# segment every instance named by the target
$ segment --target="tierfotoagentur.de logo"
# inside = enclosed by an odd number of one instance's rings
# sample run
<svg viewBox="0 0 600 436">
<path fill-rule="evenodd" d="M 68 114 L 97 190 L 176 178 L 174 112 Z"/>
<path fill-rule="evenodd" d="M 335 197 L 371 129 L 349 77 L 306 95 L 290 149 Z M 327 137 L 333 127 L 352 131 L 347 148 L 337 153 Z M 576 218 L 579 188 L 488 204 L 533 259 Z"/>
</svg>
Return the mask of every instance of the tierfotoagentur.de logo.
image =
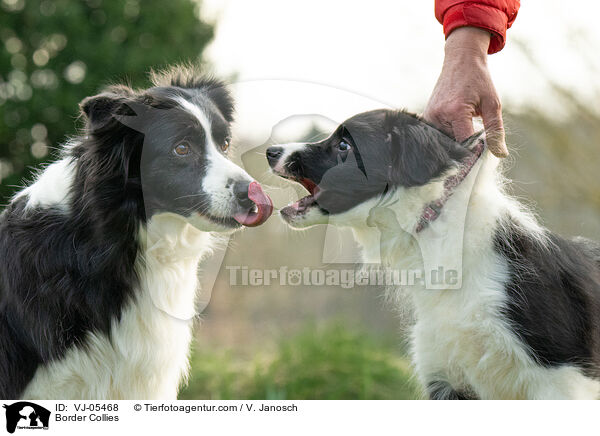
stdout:
<svg viewBox="0 0 600 436">
<path fill-rule="evenodd" d="M 6 423 L 6 430 L 10 433 L 14 433 L 16 429 L 41 429 L 48 430 L 49 422 L 51 412 L 43 407 L 31 402 L 22 401 L 7 405 L 2 405 L 5 409 Z"/>
<path fill-rule="evenodd" d="M 455 285 L 459 279 L 459 272 L 455 270 L 445 270 L 442 266 L 430 271 L 426 271 L 419 269 L 410 270 L 390 269 L 358 269 L 354 268 L 340 269 L 330 269 L 308 268 L 296 269 L 282 266 L 277 269 L 259 269 L 236 265 L 229 265 L 225 267 L 229 272 L 229 286 L 269 286 L 275 284 L 282 286 L 338 286 L 344 289 L 349 289 L 358 286 L 413 286 L 417 284 L 425 285 L 429 283 L 434 286 L 445 284 Z"/>
</svg>

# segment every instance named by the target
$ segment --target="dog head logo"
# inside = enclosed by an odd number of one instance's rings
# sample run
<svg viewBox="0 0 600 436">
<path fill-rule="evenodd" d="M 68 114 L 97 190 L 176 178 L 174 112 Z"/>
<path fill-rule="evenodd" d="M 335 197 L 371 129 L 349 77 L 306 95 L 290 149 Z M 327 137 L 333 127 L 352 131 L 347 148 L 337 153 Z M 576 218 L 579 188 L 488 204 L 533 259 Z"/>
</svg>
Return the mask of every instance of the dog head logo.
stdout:
<svg viewBox="0 0 600 436">
<path fill-rule="evenodd" d="M 48 429 L 50 414 L 51 412 L 43 407 L 34 403 L 22 401 L 23 402 L 17 402 L 10 405 L 4 405 L 6 417 L 6 428 L 9 433 L 14 433 L 17 428 L 22 429 Z"/>
</svg>

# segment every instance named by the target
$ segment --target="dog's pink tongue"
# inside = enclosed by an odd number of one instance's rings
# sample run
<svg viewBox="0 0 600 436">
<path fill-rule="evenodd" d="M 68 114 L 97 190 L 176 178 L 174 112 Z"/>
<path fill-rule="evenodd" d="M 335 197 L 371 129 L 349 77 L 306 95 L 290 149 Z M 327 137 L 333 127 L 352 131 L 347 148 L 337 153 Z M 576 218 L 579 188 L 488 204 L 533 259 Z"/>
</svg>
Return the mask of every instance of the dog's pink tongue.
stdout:
<svg viewBox="0 0 600 436">
<path fill-rule="evenodd" d="M 257 210 L 254 212 L 247 212 L 235 214 L 233 217 L 238 223 L 248 227 L 252 227 L 260 225 L 266 221 L 272 213 L 273 209 L 273 204 L 269 196 L 265 194 L 258 182 L 254 181 L 249 185 L 248 192 L 248 198 L 255 203 Z"/>
</svg>

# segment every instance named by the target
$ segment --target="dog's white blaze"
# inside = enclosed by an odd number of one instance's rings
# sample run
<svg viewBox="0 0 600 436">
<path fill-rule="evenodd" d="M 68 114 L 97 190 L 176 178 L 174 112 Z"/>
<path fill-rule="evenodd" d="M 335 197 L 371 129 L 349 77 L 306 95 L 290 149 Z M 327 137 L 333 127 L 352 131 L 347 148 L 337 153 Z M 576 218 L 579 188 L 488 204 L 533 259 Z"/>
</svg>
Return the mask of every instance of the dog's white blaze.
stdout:
<svg viewBox="0 0 600 436">
<path fill-rule="evenodd" d="M 18 193 L 15 198 L 27 197 L 26 208 L 41 207 L 57 207 L 63 209 L 68 208 L 70 197 L 70 193 L 75 173 L 75 169 L 71 158 L 65 158 L 47 166 L 37 177 L 35 182 Z"/>
<path fill-rule="evenodd" d="M 114 320 L 108 336 L 100 333 L 88 333 L 85 346 L 71 348 L 62 359 L 40 367 L 24 392 L 23 398 L 32 399 L 60 398 L 67 399 L 175 399 L 180 385 L 186 378 L 189 367 L 189 352 L 192 335 L 194 304 L 198 286 L 197 268 L 200 258 L 209 252 L 211 247 L 211 235 L 195 229 L 178 216 L 164 214 L 152 218 L 146 231 L 141 231 L 140 240 L 143 250 L 135 265 L 140 275 L 140 289 L 135 291 L 136 299 L 125 306 L 120 321 Z"/>
<path fill-rule="evenodd" d="M 283 148 L 283 153 L 279 159 L 277 165 L 271 169 L 274 171 L 282 173 L 285 172 L 284 165 L 288 157 L 293 153 L 301 150 L 309 146 L 305 143 L 288 143 L 279 145 Z"/>
<path fill-rule="evenodd" d="M 211 127 L 211 122 L 203 111 L 197 106 L 182 98 L 177 100 L 181 106 L 197 118 L 201 125 L 205 133 L 206 139 L 206 149 L 208 156 L 209 166 L 202 181 L 202 189 L 211 197 L 211 214 L 218 216 L 230 216 L 232 212 L 231 206 L 234 201 L 232 187 L 226 188 L 229 181 L 236 180 L 246 180 L 250 183 L 252 179 L 244 170 L 218 152 L 217 147 L 214 142 Z"/>
</svg>

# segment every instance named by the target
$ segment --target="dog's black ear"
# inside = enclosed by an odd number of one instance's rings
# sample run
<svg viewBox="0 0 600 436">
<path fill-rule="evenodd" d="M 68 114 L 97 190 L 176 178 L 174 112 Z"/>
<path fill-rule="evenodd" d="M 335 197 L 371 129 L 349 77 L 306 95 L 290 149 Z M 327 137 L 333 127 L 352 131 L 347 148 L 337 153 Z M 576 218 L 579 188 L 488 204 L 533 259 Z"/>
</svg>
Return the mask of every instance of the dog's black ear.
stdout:
<svg viewBox="0 0 600 436">
<path fill-rule="evenodd" d="M 93 96 L 85 98 L 79 105 L 82 113 L 86 118 L 87 121 L 86 126 L 90 132 L 95 132 L 101 129 L 110 123 L 120 107 L 125 103 L 125 96 L 112 92 L 103 92 L 103 93 Z"/>
<path fill-rule="evenodd" d="M 390 179 L 393 184 L 408 187 L 423 185 L 440 176 L 455 163 L 468 155 L 469 151 L 440 131 L 415 118 L 409 122 L 392 122 L 387 124 L 391 130 L 389 134 L 391 153 Z"/>
</svg>

